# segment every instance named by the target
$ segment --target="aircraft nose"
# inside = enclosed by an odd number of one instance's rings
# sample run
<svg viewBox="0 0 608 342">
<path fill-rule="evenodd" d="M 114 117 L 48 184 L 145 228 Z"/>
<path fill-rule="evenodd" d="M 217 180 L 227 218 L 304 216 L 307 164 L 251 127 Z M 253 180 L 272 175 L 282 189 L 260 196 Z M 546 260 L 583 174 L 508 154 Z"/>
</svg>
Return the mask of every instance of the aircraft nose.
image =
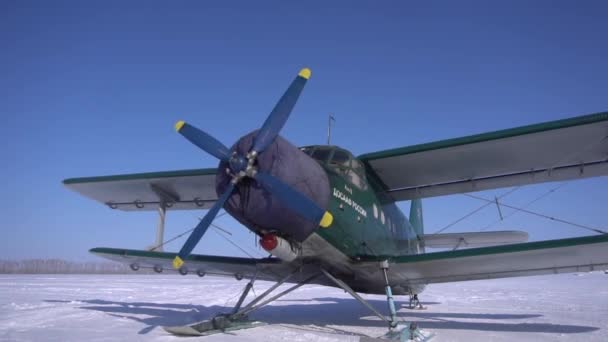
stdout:
<svg viewBox="0 0 608 342">
<path fill-rule="evenodd" d="M 260 233 L 276 232 L 281 236 L 301 242 L 307 238 L 312 232 L 318 228 L 318 223 L 307 220 L 290 210 L 281 200 L 251 178 L 245 178 L 236 186 L 236 190 L 226 203 L 224 207 L 226 211 L 251 230 Z M 327 210 L 330 196 L 329 180 L 326 173 L 318 163 L 279 135 L 274 142 L 269 146 L 258 157 L 255 166 L 259 171 L 269 173 L 302 194 L 309 198 L 322 209 Z M 216 180 L 216 190 L 218 194 L 223 193 L 231 179 L 227 169 L 231 172 L 238 166 L 238 162 L 230 161 L 222 161 L 219 165 Z M 257 130 L 241 138 L 231 149 L 238 155 L 246 155 L 251 149 Z"/>
</svg>

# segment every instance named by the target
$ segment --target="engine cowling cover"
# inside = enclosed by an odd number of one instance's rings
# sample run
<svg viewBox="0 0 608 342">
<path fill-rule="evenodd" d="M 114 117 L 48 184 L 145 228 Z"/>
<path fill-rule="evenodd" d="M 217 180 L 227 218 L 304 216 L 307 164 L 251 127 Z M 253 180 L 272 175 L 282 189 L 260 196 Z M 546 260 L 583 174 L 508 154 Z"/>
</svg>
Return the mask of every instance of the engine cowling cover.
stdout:
<svg viewBox="0 0 608 342">
<path fill-rule="evenodd" d="M 246 178 L 238 183 L 233 194 L 224 205 L 224 209 L 241 223 L 256 232 L 265 231 L 275 231 L 281 236 L 301 242 L 317 229 L 319 222 L 311 222 L 301 217 L 287 207 L 276 197 L 253 179 Z M 330 196 L 329 180 L 325 171 L 315 160 L 278 135 L 273 143 L 266 148 L 257 158 L 256 166 L 258 170 L 271 174 L 312 200 L 321 208 L 327 210 Z M 219 165 L 216 181 L 216 190 L 218 194 L 222 194 L 231 178 L 225 171 L 229 166 L 228 162 L 221 161 Z M 244 157 L 250 150 L 257 130 L 241 138 L 231 149 Z"/>
</svg>

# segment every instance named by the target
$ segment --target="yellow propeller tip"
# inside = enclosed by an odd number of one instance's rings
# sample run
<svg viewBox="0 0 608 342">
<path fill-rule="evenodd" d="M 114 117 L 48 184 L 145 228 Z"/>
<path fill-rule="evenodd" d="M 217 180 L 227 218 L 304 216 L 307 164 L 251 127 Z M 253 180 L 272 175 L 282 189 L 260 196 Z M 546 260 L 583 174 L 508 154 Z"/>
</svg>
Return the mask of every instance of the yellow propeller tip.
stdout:
<svg viewBox="0 0 608 342">
<path fill-rule="evenodd" d="M 311 74 L 311 70 L 308 68 L 305 68 L 301 69 L 298 75 L 299 76 L 303 78 L 308 80 L 310 78 Z"/>
<path fill-rule="evenodd" d="M 178 269 L 182 267 L 184 263 L 184 261 L 178 256 L 176 256 L 173 261 L 173 267 L 174 269 Z"/>
<path fill-rule="evenodd" d="M 185 122 L 181 120 L 179 121 L 175 124 L 175 129 L 178 133 L 180 131 L 185 124 Z"/>
<path fill-rule="evenodd" d="M 331 213 L 327 212 L 325 212 L 323 216 L 319 225 L 324 228 L 328 228 L 332 223 L 333 221 L 333 217 Z"/>
</svg>

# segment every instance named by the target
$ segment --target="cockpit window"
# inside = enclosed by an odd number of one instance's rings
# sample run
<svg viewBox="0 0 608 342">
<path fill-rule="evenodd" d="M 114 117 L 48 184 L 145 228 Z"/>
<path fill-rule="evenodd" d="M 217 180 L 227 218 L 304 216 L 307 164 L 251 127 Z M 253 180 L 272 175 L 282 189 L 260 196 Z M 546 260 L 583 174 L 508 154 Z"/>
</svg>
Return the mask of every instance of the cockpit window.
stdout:
<svg viewBox="0 0 608 342">
<path fill-rule="evenodd" d="M 347 173 L 347 177 L 352 184 L 363 190 L 367 188 L 367 183 L 365 182 L 363 177 L 357 172 L 353 169 L 350 169 Z"/>
<path fill-rule="evenodd" d="M 361 162 L 357 159 L 352 159 L 351 163 L 351 167 L 357 172 L 361 174 L 364 174 L 364 168 Z"/>
<path fill-rule="evenodd" d="M 343 176 L 350 183 L 363 190 L 367 189 L 367 184 L 365 176 L 365 170 L 363 164 L 358 160 L 353 157 L 351 153 L 336 146 L 307 146 L 299 148 L 301 151 L 309 155 L 314 159 L 330 167 Z"/>
<path fill-rule="evenodd" d="M 367 186 L 364 175 L 365 175 L 363 167 L 361 163 L 356 159 L 348 152 L 339 148 L 335 148 L 333 155 L 330 162 L 330 165 L 336 167 L 338 172 L 344 175 L 347 180 L 354 185 L 361 189 L 366 189 Z"/>
<path fill-rule="evenodd" d="M 313 148 L 311 147 L 301 147 L 300 150 L 305 153 L 309 155 L 313 152 Z"/>
<path fill-rule="evenodd" d="M 311 156 L 313 158 L 321 162 L 326 163 L 333 149 L 329 148 L 323 148 L 317 147 L 313 152 Z"/>
<path fill-rule="evenodd" d="M 334 153 L 330 162 L 331 164 L 335 164 L 341 167 L 349 167 L 350 165 L 350 161 L 351 157 L 349 153 L 343 150 L 337 149 L 334 152 Z"/>
</svg>

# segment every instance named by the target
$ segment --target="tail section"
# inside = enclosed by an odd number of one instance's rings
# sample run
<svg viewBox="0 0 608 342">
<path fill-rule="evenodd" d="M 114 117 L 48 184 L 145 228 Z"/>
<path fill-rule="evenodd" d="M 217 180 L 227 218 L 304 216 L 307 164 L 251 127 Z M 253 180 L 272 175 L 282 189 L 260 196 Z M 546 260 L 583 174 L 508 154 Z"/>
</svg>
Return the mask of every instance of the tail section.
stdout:
<svg viewBox="0 0 608 342">
<path fill-rule="evenodd" d="M 410 215 L 409 216 L 410 223 L 414 229 L 414 230 L 418 236 L 422 237 L 424 233 L 423 215 L 422 210 L 422 206 L 421 199 L 415 199 L 411 201 Z"/>
</svg>

